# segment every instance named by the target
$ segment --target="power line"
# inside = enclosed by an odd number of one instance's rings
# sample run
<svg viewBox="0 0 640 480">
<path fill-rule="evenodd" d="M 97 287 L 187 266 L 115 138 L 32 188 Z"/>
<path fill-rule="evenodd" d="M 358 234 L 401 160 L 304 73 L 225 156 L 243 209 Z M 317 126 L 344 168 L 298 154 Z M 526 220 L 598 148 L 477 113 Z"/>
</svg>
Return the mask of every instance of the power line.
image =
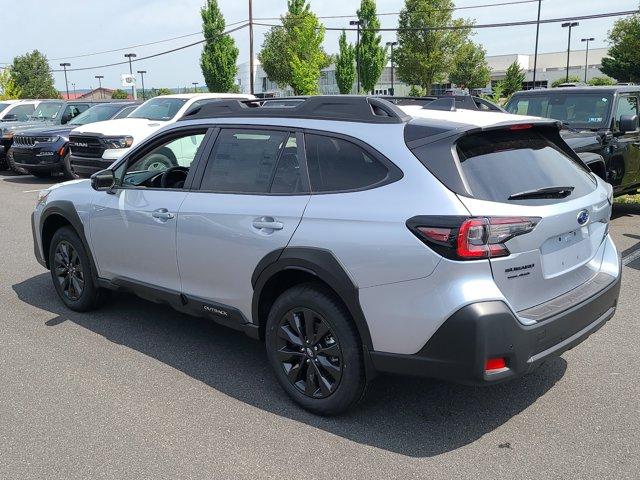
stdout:
<svg viewBox="0 0 640 480">
<path fill-rule="evenodd" d="M 192 43 L 154 54 L 142 57 L 138 57 L 131 62 L 137 62 L 153 58 L 171 53 L 204 43 L 207 39 L 203 39 Z M 129 60 L 96 66 L 67 69 L 67 72 L 78 71 L 92 70 L 110 67 L 119 65 L 128 64 Z M 228 34 L 244 28 L 248 26 L 248 22 L 244 24 L 224 32 L 222 34 Z M 62 72 L 63 70 L 58 69 L 56 70 L 51 70 L 51 72 Z"/>
<path fill-rule="evenodd" d="M 374 29 L 360 28 L 361 32 L 366 30 L 373 31 L 413 31 L 444 30 L 473 29 L 533 25 L 538 24 L 537 20 L 531 20 L 529 21 L 523 21 L 502 23 L 482 24 L 478 24 L 457 26 L 455 25 L 438 27 L 398 28 L 380 28 Z M 569 21 L 587 20 L 610 17 L 632 15 L 640 13 L 640 10 L 629 10 L 631 11 L 613 12 L 599 14 L 549 19 L 542 19 L 539 23 L 557 23 Z M 323 28 L 328 31 L 356 31 L 356 28 L 330 27 L 316 27 Z M 284 28 L 283 25 L 270 24 L 254 22 L 254 25 L 268 27 Z"/>
<path fill-rule="evenodd" d="M 499 6 L 505 6 L 538 2 L 538 0 L 512 0 L 512 1 L 466 6 L 446 8 L 447 9 L 438 9 L 438 11 L 451 11 L 483 8 Z M 318 16 L 319 19 L 336 19 L 353 18 L 357 17 L 357 14 L 353 14 L 349 15 L 340 15 Z M 387 12 L 383 13 L 377 13 L 376 16 L 393 16 L 400 15 L 400 12 Z M 266 17 L 262 18 L 255 18 L 255 20 L 261 21 L 280 20 L 280 17 Z M 432 11 L 431 9 L 426 11 Z"/>
</svg>

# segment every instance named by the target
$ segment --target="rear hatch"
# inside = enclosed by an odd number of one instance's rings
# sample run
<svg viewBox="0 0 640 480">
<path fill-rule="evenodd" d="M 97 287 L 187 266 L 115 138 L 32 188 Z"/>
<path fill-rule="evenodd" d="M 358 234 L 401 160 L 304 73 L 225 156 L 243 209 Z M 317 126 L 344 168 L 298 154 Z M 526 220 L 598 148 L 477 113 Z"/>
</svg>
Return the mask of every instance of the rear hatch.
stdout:
<svg viewBox="0 0 640 480">
<path fill-rule="evenodd" d="M 519 311 L 541 304 L 566 293 L 592 279 L 599 271 L 603 253 L 602 245 L 607 234 L 611 208 L 608 188 L 598 182 L 564 144 L 553 127 L 538 128 L 531 125 L 520 125 L 474 133 L 460 138 L 455 147 L 462 176 L 468 192 L 457 195 L 473 217 L 508 218 L 515 220 L 523 216 L 535 225 L 534 229 L 503 242 L 509 254 L 490 259 L 494 280 L 514 310 Z"/>
</svg>

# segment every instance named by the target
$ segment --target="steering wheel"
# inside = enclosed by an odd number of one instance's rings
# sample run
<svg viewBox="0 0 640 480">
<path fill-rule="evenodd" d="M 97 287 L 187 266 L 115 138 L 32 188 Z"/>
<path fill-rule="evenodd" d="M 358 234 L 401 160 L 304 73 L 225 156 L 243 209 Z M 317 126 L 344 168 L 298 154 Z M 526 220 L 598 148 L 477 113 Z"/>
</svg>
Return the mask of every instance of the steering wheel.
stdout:
<svg viewBox="0 0 640 480">
<path fill-rule="evenodd" d="M 161 175 L 160 182 L 162 188 L 181 188 L 186 180 L 189 172 L 189 168 L 181 166 L 176 166 L 168 169 Z M 176 186 L 181 183 L 180 187 Z"/>
</svg>

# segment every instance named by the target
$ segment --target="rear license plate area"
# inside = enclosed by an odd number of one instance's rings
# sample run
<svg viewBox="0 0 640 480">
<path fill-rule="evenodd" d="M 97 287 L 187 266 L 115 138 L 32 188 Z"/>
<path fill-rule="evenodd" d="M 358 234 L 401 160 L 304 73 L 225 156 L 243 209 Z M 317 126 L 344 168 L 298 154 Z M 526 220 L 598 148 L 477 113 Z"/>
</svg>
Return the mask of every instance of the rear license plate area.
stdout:
<svg viewBox="0 0 640 480">
<path fill-rule="evenodd" d="M 588 227 L 583 227 L 576 230 L 554 236 L 545 241 L 541 247 L 541 257 L 542 273 L 545 278 L 549 278 L 557 276 L 574 269 L 590 260 L 592 256 L 592 243 L 589 238 L 589 231 Z"/>
</svg>

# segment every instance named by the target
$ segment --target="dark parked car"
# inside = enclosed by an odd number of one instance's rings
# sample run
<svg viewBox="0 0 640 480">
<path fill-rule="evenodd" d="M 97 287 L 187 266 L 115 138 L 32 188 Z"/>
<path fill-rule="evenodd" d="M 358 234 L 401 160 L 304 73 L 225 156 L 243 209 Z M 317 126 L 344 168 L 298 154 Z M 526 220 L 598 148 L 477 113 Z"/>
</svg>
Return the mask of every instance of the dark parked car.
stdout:
<svg viewBox="0 0 640 480">
<path fill-rule="evenodd" d="M 580 156 L 593 172 L 613 185 L 615 196 L 636 192 L 640 185 L 640 131 L 638 119 L 638 105 L 640 94 L 640 86 L 617 86 L 602 87 L 577 87 L 522 91 L 514 94 L 506 106 L 506 110 L 511 113 L 550 118 L 562 121 L 565 127 L 561 132 L 562 137 Z"/>
<path fill-rule="evenodd" d="M 46 100 L 39 103 L 35 110 L 26 121 L 10 121 L 0 123 L 0 164 L 2 164 L 6 155 L 10 168 L 12 164 L 11 156 L 7 154 L 13 142 L 13 136 L 17 133 L 29 129 L 45 126 L 62 125 L 67 123 L 75 117 L 97 103 L 103 103 L 105 102 L 50 100 Z"/>
<path fill-rule="evenodd" d="M 444 105 L 447 99 L 453 99 L 455 108 L 459 109 L 487 111 L 505 112 L 502 108 L 490 101 L 483 98 L 471 95 L 435 95 L 423 97 L 407 97 L 385 96 L 380 97 L 399 106 L 426 106 L 436 101 Z"/>
<path fill-rule="evenodd" d="M 66 178 L 78 178 L 73 172 L 69 160 L 69 133 L 78 126 L 101 121 L 126 117 L 140 104 L 136 102 L 118 102 L 95 105 L 82 113 L 64 125 L 35 129 L 26 130 L 14 135 L 11 151 L 13 165 L 19 170 L 41 177 L 49 176 L 53 173 L 62 172 Z"/>
</svg>

